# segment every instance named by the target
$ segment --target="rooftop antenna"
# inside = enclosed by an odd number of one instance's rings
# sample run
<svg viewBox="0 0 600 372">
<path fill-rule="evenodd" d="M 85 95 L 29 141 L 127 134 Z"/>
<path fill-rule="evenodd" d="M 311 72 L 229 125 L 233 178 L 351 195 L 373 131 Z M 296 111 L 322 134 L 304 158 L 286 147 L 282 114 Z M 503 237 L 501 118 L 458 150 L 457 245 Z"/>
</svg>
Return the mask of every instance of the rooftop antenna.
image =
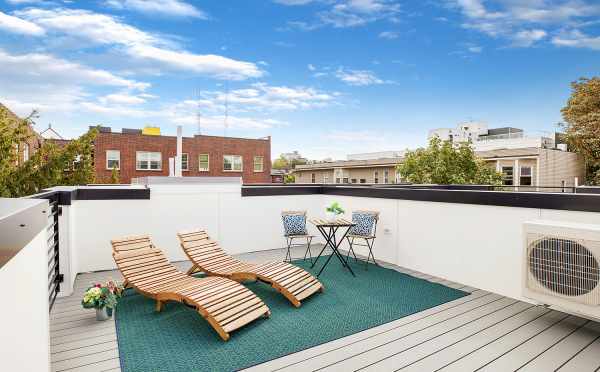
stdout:
<svg viewBox="0 0 600 372">
<path fill-rule="evenodd" d="M 228 105 L 229 95 L 229 83 L 227 80 L 225 84 L 226 86 L 225 106 L 224 129 L 224 137 L 228 136 L 227 135 L 228 125 L 228 119 L 229 109 Z"/>
<path fill-rule="evenodd" d="M 200 89 L 197 89 L 196 95 L 197 97 L 196 105 L 197 105 L 196 117 L 197 125 L 197 135 L 201 135 L 201 116 L 200 99 L 201 95 L 200 93 Z"/>
</svg>

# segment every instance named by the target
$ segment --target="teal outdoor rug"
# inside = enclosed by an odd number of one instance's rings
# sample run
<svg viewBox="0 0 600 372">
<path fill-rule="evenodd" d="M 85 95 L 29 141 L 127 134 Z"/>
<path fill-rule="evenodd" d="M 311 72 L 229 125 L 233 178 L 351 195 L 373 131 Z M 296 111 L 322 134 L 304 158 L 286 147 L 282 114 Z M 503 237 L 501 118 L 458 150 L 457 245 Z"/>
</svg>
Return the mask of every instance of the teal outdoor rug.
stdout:
<svg viewBox="0 0 600 372">
<path fill-rule="evenodd" d="M 430 282 L 391 270 L 371 265 L 365 271 L 364 262 L 354 263 L 351 259 L 351 265 L 357 276 L 353 277 L 333 256 L 331 261 L 319 279 L 324 284 L 325 292 L 316 294 L 305 300 L 300 308 L 295 308 L 281 295 L 269 286 L 261 283 L 253 283 L 246 285 L 268 305 L 272 314 L 269 319 L 260 319 L 232 333 L 229 342 L 223 342 L 217 334 L 197 312 L 179 303 L 167 303 L 161 314 L 154 311 L 154 301 L 130 291 L 120 300 L 116 313 L 116 324 L 122 368 L 123 372 L 154 371 L 226 371 L 237 370 L 277 358 L 377 326 L 464 296 L 468 293 Z M 309 269 L 309 262 L 300 261 L 293 262 L 316 274 L 314 270 Z M 319 269 L 327 257 L 321 257 L 315 269 Z"/>
</svg>

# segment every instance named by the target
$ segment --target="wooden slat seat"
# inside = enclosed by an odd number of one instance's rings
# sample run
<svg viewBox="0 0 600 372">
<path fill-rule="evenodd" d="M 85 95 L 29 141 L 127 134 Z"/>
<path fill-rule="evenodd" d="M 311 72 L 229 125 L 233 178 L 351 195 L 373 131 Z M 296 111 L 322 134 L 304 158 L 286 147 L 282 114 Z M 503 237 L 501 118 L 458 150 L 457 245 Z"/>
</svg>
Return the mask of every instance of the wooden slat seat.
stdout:
<svg viewBox="0 0 600 372">
<path fill-rule="evenodd" d="M 270 315 L 269 308 L 252 292 L 234 280 L 222 277 L 195 278 L 187 275 L 179 270 L 169 262 L 162 252 L 154 246 L 147 235 L 111 240 L 114 260 L 125 279 L 125 285 L 133 287 L 142 294 L 156 300 L 156 310 L 160 312 L 165 301 L 177 301 L 195 308 L 201 316 L 207 320 L 223 340 L 227 341 L 230 337 L 229 333 L 261 317 Z"/>
<path fill-rule="evenodd" d="M 192 261 L 193 265 L 188 271 L 190 275 L 197 272 L 203 272 L 210 276 L 224 277 L 238 281 L 251 280 L 258 280 L 269 284 L 287 298 L 294 306 L 299 307 L 302 300 L 319 291 L 323 291 L 323 285 L 313 275 L 301 268 L 286 262 L 268 262 L 260 264 L 254 264 L 241 261 L 227 254 L 215 241 L 211 240 L 206 231 L 198 229 L 177 233 L 182 248 L 187 256 Z"/>
</svg>

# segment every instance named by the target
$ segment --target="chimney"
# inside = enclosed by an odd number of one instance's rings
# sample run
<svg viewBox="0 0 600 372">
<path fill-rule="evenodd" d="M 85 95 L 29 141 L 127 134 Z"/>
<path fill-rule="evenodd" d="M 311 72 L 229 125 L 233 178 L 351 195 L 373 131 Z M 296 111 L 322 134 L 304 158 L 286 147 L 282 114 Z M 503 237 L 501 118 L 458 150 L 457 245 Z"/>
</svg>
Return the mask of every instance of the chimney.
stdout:
<svg viewBox="0 0 600 372">
<path fill-rule="evenodd" d="M 178 177 L 182 177 L 182 169 L 181 165 L 182 161 L 182 127 L 180 124 L 177 128 L 177 147 L 175 161 L 175 176 Z"/>
</svg>

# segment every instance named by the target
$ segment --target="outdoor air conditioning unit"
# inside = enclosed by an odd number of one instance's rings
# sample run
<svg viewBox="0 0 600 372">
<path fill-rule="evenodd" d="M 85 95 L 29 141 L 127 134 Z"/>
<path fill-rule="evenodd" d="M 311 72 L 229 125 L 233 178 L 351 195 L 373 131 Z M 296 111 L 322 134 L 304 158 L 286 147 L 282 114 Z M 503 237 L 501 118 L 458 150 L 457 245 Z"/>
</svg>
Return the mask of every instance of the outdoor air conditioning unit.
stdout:
<svg viewBox="0 0 600 372">
<path fill-rule="evenodd" d="M 524 223 L 523 287 L 523 295 L 541 304 L 548 305 L 563 311 L 580 315 L 590 318 L 600 319 L 600 225 L 580 224 L 541 220 Z"/>
</svg>

